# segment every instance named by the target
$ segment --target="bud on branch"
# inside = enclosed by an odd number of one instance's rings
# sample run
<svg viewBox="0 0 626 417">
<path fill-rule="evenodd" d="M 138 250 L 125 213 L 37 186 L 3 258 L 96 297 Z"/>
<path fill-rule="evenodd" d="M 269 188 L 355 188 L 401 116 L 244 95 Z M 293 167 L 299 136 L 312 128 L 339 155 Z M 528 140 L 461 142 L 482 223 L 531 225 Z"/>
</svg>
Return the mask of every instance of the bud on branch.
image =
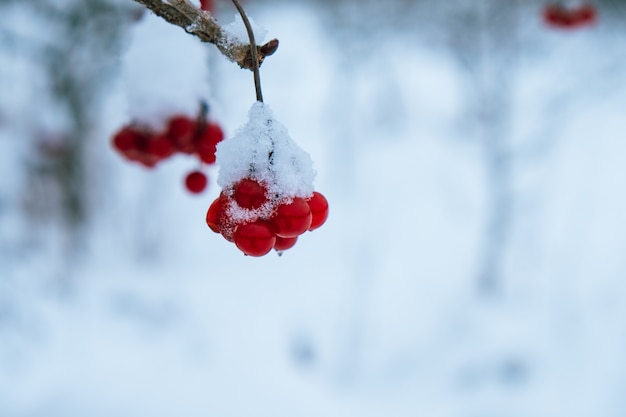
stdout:
<svg viewBox="0 0 626 417">
<path fill-rule="evenodd" d="M 254 63 L 251 53 L 250 45 L 233 38 L 222 28 L 210 12 L 199 9 L 187 0 L 134 0 L 150 9 L 154 13 L 170 23 L 183 28 L 186 32 L 198 37 L 201 41 L 214 44 L 222 54 L 230 60 L 237 63 L 241 68 L 254 70 Z M 264 58 L 274 53 L 278 46 L 278 39 L 273 39 L 261 46 L 256 46 L 259 64 L 263 62 Z"/>
</svg>

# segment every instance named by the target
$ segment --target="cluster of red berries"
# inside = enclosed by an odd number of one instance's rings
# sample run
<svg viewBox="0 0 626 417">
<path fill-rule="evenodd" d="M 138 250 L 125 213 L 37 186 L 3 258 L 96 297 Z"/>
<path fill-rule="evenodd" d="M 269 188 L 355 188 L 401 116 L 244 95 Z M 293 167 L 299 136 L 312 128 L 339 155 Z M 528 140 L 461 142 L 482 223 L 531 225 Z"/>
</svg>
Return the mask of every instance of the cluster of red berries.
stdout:
<svg viewBox="0 0 626 417">
<path fill-rule="evenodd" d="M 225 239 L 233 243 L 246 255 L 258 257 L 265 255 L 273 249 L 280 254 L 295 245 L 299 235 L 319 228 L 328 218 L 328 202 L 321 193 L 314 192 L 308 198 L 296 197 L 278 199 L 269 194 L 267 184 L 249 176 L 237 181 L 234 185 L 223 190 L 218 198 L 212 203 L 207 212 L 206 221 L 211 230 L 222 235 Z"/>
<path fill-rule="evenodd" d="M 204 109 L 196 120 L 183 115 L 175 115 L 169 119 L 165 130 L 161 132 L 156 132 L 148 127 L 131 124 L 123 127 L 113 136 L 112 145 L 122 156 L 131 161 L 136 162 L 148 168 L 153 168 L 160 162 L 167 159 L 177 153 L 196 155 L 201 163 L 211 165 L 215 163 L 216 158 L 215 154 L 217 144 L 224 139 L 223 131 L 218 124 L 206 120 L 206 109 Z M 200 193 L 206 188 L 208 181 L 206 174 L 199 170 L 194 170 L 185 177 L 185 186 L 191 193 Z"/>
<path fill-rule="evenodd" d="M 201 10 L 212 12 L 214 11 L 214 4 L 213 0 L 200 0 L 200 6 Z"/>
<path fill-rule="evenodd" d="M 552 27 L 566 29 L 571 29 L 594 24 L 597 18 L 597 12 L 595 8 L 592 4 L 582 4 L 575 8 L 568 8 L 560 3 L 554 3 L 546 6 L 543 11 L 543 19 L 546 24 Z"/>
</svg>

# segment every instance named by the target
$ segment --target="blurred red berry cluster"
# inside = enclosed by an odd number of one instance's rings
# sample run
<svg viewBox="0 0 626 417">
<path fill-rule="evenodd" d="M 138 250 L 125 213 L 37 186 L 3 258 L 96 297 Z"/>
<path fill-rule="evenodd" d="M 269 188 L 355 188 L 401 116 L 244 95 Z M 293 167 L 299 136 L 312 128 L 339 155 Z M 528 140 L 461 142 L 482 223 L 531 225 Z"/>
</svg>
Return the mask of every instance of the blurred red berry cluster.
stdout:
<svg viewBox="0 0 626 417">
<path fill-rule="evenodd" d="M 160 162 L 165 160 L 178 153 L 195 155 L 202 164 L 213 165 L 216 159 L 215 154 L 217 144 L 224 139 L 222 128 L 217 124 L 206 119 L 206 110 L 204 106 L 198 117 L 194 119 L 184 115 L 175 115 L 170 118 L 164 131 L 154 131 L 148 127 L 132 124 L 123 127 L 112 137 L 112 146 L 124 157 L 130 161 L 136 162 L 148 168 L 153 168 Z M 185 180 L 185 185 L 191 193 L 200 193 L 207 187 L 208 180 L 205 174 L 197 169 L 188 174 Z"/>
<path fill-rule="evenodd" d="M 280 253 L 294 246 L 299 236 L 306 232 L 319 228 L 326 220 L 328 216 L 328 203 L 326 199 L 321 193 L 315 192 L 307 198 L 296 197 L 277 199 L 268 193 L 268 187 L 263 182 L 251 177 L 247 177 L 240 180 L 231 187 L 224 189 L 216 200 L 212 203 L 207 212 L 206 221 L 209 227 L 216 233 L 220 233 L 227 240 L 234 243 L 244 254 L 257 257 L 265 255 L 273 249 Z"/>
<path fill-rule="evenodd" d="M 214 11 L 214 4 L 213 0 L 200 0 L 200 6 L 201 10 L 212 12 Z"/>
<path fill-rule="evenodd" d="M 560 3 L 550 3 L 543 10 L 543 20 L 548 26 L 565 29 L 573 29 L 594 24 L 597 19 L 597 13 L 596 9 L 593 5 L 588 3 L 582 4 L 577 7 L 567 7 Z"/>
</svg>

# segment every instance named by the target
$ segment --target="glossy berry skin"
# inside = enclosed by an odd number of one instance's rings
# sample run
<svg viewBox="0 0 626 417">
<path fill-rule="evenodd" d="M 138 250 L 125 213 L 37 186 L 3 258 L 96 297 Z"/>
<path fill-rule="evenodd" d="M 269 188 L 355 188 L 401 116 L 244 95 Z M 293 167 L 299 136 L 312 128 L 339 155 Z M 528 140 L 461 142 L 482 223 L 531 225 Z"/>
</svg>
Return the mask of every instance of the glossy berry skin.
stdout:
<svg viewBox="0 0 626 417">
<path fill-rule="evenodd" d="M 214 200 L 207 211 L 206 220 L 208 226 L 212 231 L 216 233 L 220 233 L 224 222 L 225 211 L 227 206 L 227 199 L 224 195 L 219 195 L 221 196 Z"/>
<path fill-rule="evenodd" d="M 287 238 L 296 237 L 308 230 L 311 224 L 312 218 L 311 210 L 307 202 L 303 199 L 299 197 L 295 197 L 291 202 L 281 204 L 277 207 L 275 215 L 272 219 L 272 226 L 277 236 Z"/>
<path fill-rule="evenodd" d="M 240 207 L 248 209 L 255 209 L 261 207 L 267 200 L 267 188 L 254 179 L 248 178 L 244 178 L 235 184 L 233 194 L 233 198 Z"/>
<path fill-rule="evenodd" d="M 200 193 L 205 189 L 208 183 L 208 179 L 206 175 L 199 171 L 193 171 L 186 176 L 185 181 L 185 186 L 190 192 L 195 194 Z"/>
<path fill-rule="evenodd" d="M 285 238 L 278 236 L 276 236 L 276 240 L 274 245 L 274 249 L 279 252 L 281 252 L 289 249 L 293 247 L 296 243 L 298 238 L 296 237 L 289 238 Z"/>
<path fill-rule="evenodd" d="M 229 216 L 227 211 L 231 200 L 223 191 L 216 200 L 215 199 L 207 211 L 206 220 L 207 224 L 211 230 L 222 235 L 228 242 L 233 242 L 233 232 L 236 225 Z"/>
<path fill-rule="evenodd" d="M 220 195 L 210 206 L 207 211 L 206 218 L 207 225 L 213 232 L 220 233 L 227 241 L 232 242 L 245 254 L 251 256 L 262 256 L 268 253 L 273 249 L 281 256 L 283 251 L 293 247 L 297 242 L 298 236 L 309 230 L 313 230 L 321 226 L 326 220 L 328 216 L 328 203 L 326 199 L 321 193 L 315 192 L 306 199 L 298 197 L 286 198 L 281 204 L 267 198 L 268 191 L 265 184 L 246 176 L 230 187 L 223 190 Z M 269 214 L 264 208 L 261 212 L 250 211 L 246 212 L 241 209 L 259 208 L 269 204 L 273 209 Z"/>
<path fill-rule="evenodd" d="M 314 230 L 318 228 L 324 224 L 328 217 L 329 209 L 328 201 L 326 199 L 322 194 L 318 192 L 314 192 L 313 194 L 307 201 L 312 213 L 312 217 L 311 224 L 308 230 Z"/>
<path fill-rule="evenodd" d="M 256 222 L 241 225 L 236 228 L 233 235 L 233 239 L 235 244 L 244 254 L 255 257 L 260 257 L 270 252 L 273 248 L 276 241 L 276 237 L 270 228 L 265 222 L 258 221 Z"/>
</svg>

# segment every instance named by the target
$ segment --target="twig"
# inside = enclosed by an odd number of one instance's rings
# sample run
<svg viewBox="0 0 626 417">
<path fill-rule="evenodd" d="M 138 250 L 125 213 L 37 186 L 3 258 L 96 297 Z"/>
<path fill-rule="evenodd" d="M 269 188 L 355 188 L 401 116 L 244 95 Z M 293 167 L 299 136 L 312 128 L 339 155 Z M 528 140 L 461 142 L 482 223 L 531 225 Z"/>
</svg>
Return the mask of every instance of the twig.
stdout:
<svg viewBox="0 0 626 417">
<path fill-rule="evenodd" d="M 253 51 L 258 55 L 258 68 L 266 57 L 274 53 L 278 45 L 278 41 L 274 39 L 262 46 L 251 48 L 247 43 L 243 43 L 228 35 L 208 11 L 201 10 L 187 0 L 135 0 L 168 22 L 183 28 L 186 32 L 198 37 L 201 41 L 214 44 L 223 55 L 245 69 L 254 70 L 255 66 Z"/>
<path fill-rule="evenodd" d="M 260 51 L 257 51 L 255 37 L 249 20 L 243 8 L 238 0 L 231 0 L 237 9 L 241 16 L 247 31 L 249 37 L 250 43 L 250 47 L 249 45 L 253 65 L 254 81 L 256 94 L 256 98 L 258 102 L 263 102 L 262 92 L 261 88 L 260 79 L 260 75 L 259 66 L 260 68 L 259 55 Z"/>
</svg>

